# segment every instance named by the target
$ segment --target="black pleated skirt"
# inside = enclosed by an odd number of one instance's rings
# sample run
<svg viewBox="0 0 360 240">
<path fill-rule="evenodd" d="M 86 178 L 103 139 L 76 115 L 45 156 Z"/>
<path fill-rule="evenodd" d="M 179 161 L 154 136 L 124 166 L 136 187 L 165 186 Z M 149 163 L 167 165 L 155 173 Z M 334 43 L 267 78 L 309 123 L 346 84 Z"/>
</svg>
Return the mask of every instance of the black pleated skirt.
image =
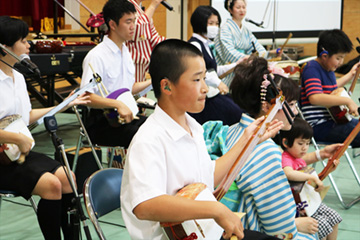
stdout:
<svg viewBox="0 0 360 240">
<path fill-rule="evenodd" d="M 59 162 L 52 159 L 43 154 L 35 152 L 31 152 L 26 158 L 23 164 L 19 164 L 15 162 L 7 166 L 0 165 L 0 189 L 3 190 L 15 191 L 19 195 L 23 197 L 28 200 L 31 196 L 31 194 L 41 176 L 47 172 L 54 173 L 61 165 Z"/>
</svg>

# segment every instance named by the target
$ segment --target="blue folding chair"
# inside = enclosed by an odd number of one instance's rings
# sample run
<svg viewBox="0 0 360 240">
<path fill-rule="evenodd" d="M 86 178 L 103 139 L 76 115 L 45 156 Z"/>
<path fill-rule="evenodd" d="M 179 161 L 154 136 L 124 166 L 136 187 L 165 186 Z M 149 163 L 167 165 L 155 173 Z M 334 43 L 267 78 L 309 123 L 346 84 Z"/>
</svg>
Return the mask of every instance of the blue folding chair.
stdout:
<svg viewBox="0 0 360 240">
<path fill-rule="evenodd" d="M 100 226 L 98 219 L 103 216 L 115 210 L 120 208 L 120 193 L 123 171 L 122 169 L 114 168 L 105 168 L 107 169 L 102 169 L 95 172 L 85 181 L 83 193 L 84 197 L 85 206 L 90 219 L 93 224 L 98 235 L 101 240 L 106 239 L 104 234 Z"/>
</svg>

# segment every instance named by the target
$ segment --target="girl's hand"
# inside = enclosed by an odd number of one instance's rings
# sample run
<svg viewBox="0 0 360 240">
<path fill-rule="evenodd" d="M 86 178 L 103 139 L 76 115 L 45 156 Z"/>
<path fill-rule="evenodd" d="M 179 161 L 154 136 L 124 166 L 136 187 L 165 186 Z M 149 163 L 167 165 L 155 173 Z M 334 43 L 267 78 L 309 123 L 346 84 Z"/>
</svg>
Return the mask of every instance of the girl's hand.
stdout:
<svg viewBox="0 0 360 240">
<path fill-rule="evenodd" d="M 320 178 L 315 177 L 314 182 L 316 183 L 317 187 L 315 189 L 316 192 L 321 192 L 324 188 L 323 182 L 319 179 Z"/>
<path fill-rule="evenodd" d="M 31 149 L 33 143 L 33 139 L 32 139 L 21 133 L 19 133 L 19 140 L 17 144 L 17 145 L 19 148 L 20 152 L 26 155 L 28 155 Z"/>
<path fill-rule="evenodd" d="M 84 93 L 80 95 L 66 106 L 69 107 L 67 108 L 72 107 L 78 105 L 85 105 L 90 103 L 90 97 L 85 93 Z M 68 96 L 67 98 L 71 96 L 75 93 L 75 90 L 73 90 Z"/>
<path fill-rule="evenodd" d="M 318 232 L 318 222 L 316 219 L 309 217 L 297 217 L 299 218 L 295 218 L 295 223 L 298 231 L 300 232 L 314 234 L 317 232 Z"/>
<path fill-rule="evenodd" d="M 334 144 L 328 145 L 324 148 L 320 150 L 320 155 L 322 159 L 330 158 L 338 149 L 338 148 L 343 146 L 343 144 L 341 143 L 337 144 Z"/>
</svg>

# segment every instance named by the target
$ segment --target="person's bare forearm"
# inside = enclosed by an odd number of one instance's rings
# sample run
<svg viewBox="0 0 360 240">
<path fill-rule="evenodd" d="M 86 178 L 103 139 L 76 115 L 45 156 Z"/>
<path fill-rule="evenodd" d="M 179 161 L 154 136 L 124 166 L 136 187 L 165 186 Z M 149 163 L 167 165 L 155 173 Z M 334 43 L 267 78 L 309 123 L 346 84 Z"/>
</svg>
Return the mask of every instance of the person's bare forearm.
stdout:
<svg viewBox="0 0 360 240">
<path fill-rule="evenodd" d="M 146 220 L 162 222 L 181 222 L 192 219 L 196 219 L 215 218 L 215 214 L 213 210 L 218 202 L 204 201 L 197 201 L 191 200 L 184 198 L 176 197 L 168 195 L 161 195 L 163 196 L 156 197 L 141 203 L 134 208 L 133 212 L 138 218 L 142 220 Z"/>
</svg>

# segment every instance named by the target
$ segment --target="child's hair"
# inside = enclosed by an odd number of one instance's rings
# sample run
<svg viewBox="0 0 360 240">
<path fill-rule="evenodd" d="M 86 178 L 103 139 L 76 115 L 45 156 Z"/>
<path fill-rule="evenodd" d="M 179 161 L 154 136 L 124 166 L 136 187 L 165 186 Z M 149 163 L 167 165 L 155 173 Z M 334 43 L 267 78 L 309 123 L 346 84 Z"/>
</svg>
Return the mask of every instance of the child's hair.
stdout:
<svg viewBox="0 0 360 240">
<path fill-rule="evenodd" d="M 110 29 L 109 23 L 111 19 L 112 20 L 118 25 L 119 19 L 121 19 L 122 18 L 124 14 L 135 13 L 136 13 L 136 11 L 135 7 L 132 3 L 127 0 L 108 0 L 105 4 L 102 11 L 103 11 L 103 15 L 105 22 L 109 29 Z"/>
<path fill-rule="evenodd" d="M 176 39 L 168 39 L 161 42 L 153 49 L 150 61 L 149 72 L 151 76 L 154 93 L 156 98 L 159 98 L 161 94 L 160 87 L 160 81 L 165 78 L 176 85 L 180 77 L 187 69 L 187 58 L 192 57 L 199 57 L 203 58 L 201 51 L 193 45 L 184 41 Z"/>
<path fill-rule="evenodd" d="M 268 67 L 268 62 L 264 58 L 253 56 L 251 56 L 248 60 L 241 63 L 235 68 L 235 75 L 230 87 L 232 97 L 235 103 L 250 114 L 254 116 L 260 113 L 262 105 L 260 95 L 262 82 L 265 74 L 269 80 L 270 77 Z M 300 94 L 300 90 L 297 84 L 291 79 L 275 74 L 274 77 L 274 81 L 278 88 L 282 90 L 283 94 L 288 102 L 299 99 Z M 270 84 L 267 89 L 266 99 L 269 103 L 275 96 L 273 88 Z"/>
<path fill-rule="evenodd" d="M 211 15 L 215 15 L 218 17 L 219 25 L 221 24 L 221 18 L 219 12 L 214 8 L 210 6 L 200 6 L 195 9 L 195 10 L 192 15 L 190 20 L 193 30 L 194 33 L 202 34 L 206 34 L 207 33 L 207 29 L 208 19 L 209 19 Z"/>
<path fill-rule="evenodd" d="M 337 29 L 332 29 L 334 30 L 329 30 L 321 32 L 319 38 L 317 46 L 317 56 L 320 57 L 323 53 L 327 53 L 330 57 L 335 54 L 340 53 L 347 53 L 351 52 L 353 45 L 352 43 L 346 34 L 341 30 Z"/>
<path fill-rule="evenodd" d="M 281 141 L 281 146 L 283 150 L 285 150 L 289 147 L 292 147 L 295 139 L 297 138 L 310 139 L 313 137 L 313 130 L 311 126 L 303 119 L 299 117 L 296 117 L 293 122 L 292 127 L 291 129 L 287 131 L 283 130 L 280 131 Z M 287 144 L 286 142 L 287 147 L 283 146 L 282 139 L 287 139 Z"/>
<path fill-rule="evenodd" d="M 239 0 L 225 0 L 224 5 L 225 9 L 229 11 L 230 13 L 230 11 L 228 10 L 233 9 L 235 2 Z M 243 1 L 245 4 L 246 6 L 247 4 L 246 0 L 240 0 L 238 1 Z"/>
<path fill-rule="evenodd" d="M 12 47 L 18 40 L 23 39 L 27 36 L 29 31 L 28 26 L 24 21 L 6 16 L 0 16 L 0 43 L 10 47 Z"/>
</svg>

